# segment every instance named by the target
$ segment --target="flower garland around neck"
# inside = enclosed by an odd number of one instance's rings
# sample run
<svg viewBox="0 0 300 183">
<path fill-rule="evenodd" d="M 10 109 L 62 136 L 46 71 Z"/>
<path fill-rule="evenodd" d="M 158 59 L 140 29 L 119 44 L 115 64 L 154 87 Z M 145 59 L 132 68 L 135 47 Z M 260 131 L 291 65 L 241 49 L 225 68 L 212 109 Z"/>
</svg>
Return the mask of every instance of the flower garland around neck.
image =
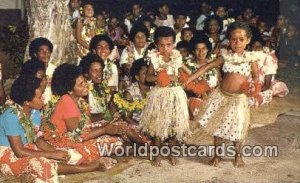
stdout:
<svg viewBox="0 0 300 183">
<path fill-rule="evenodd" d="M 23 110 L 23 107 L 16 103 L 10 100 L 9 100 L 0 108 L 1 114 L 5 111 L 10 108 L 12 109 L 12 113 L 17 115 L 19 119 L 19 123 L 23 128 L 25 132 L 25 137 L 28 143 L 32 143 L 36 141 L 37 135 L 36 135 L 39 130 L 40 129 L 36 129 L 29 116 L 26 115 Z"/>
<path fill-rule="evenodd" d="M 133 43 L 131 41 L 129 45 L 127 48 L 128 58 L 127 57 L 128 63 L 132 64 L 135 60 L 136 60 L 134 56 L 134 51 L 135 47 Z M 148 54 L 148 50 L 149 42 L 146 42 L 146 44 L 142 53 L 143 58 L 144 57 Z"/>
<path fill-rule="evenodd" d="M 109 79 L 111 78 L 113 74 L 112 65 L 114 62 L 109 59 L 107 59 L 104 70 L 104 74 L 103 74 L 105 79 L 107 80 L 111 80 Z"/>
<path fill-rule="evenodd" d="M 250 63 L 256 61 L 258 61 L 257 60 L 256 56 L 254 52 L 246 51 L 245 51 L 241 54 L 235 53 L 231 50 L 221 49 L 221 54 L 226 62 L 235 65 L 237 65 L 245 63 Z"/>
<path fill-rule="evenodd" d="M 122 94 L 119 92 L 115 94 L 113 100 L 115 104 L 116 104 L 119 109 L 121 113 L 132 112 L 138 112 L 142 111 L 144 106 L 145 106 L 146 102 L 146 98 L 139 100 L 134 100 L 133 102 L 129 102 L 128 100 L 123 99 Z"/>
<path fill-rule="evenodd" d="M 160 87 L 168 87 L 179 86 L 180 84 L 176 81 L 172 81 L 170 77 L 170 75 L 176 76 L 178 77 L 179 72 L 179 68 L 181 68 L 183 63 L 183 60 L 181 55 L 179 51 L 175 50 L 173 50 L 170 56 L 170 60 L 169 62 L 165 62 L 162 55 L 156 50 L 152 50 L 148 55 L 148 59 L 149 58 L 158 77 L 157 82 Z"/>
<path fill-rule="evenodd" d="M 63 135 L 64 134 L 60 135 L 56 132 L 56 126 L 52 123 L 51 122 L 51 116 L 55 110 L 56 107 L 61 97 L 54 95 L 52 95 L 51 99 L 45 106 L 43 114 L 43 122 L 47 125 L 42 127 L 46 128 L 48 129 L 43 129 L 44 131 L 44 136 L 48 139 L 50 138 L 60 140 L 63 138 L 58 136 L 65 136 Z M 77 105 L 80 111 L 81 117 L 80 121 L 77 128 L 71 132 L 67 132 L 68 137 L 74 142 L 77 141 L 82 141 L 81 135 L 86 123 L 90 120 L 89 116 L 90 112 L 89 106 L 85 101 L 84 99 L 80 98 L 77 103 Z"/>
<path fill-rule="evenodd" d="M 98 104 L 104 109 L 104 120 L 110 121 L 113 120 L 113 116 L 108 109 L 107 104 L 109 104 L 109 103 L 111 99 L 111 90 L 109 86 L 108 87 L 108 82 L 107 80 L 103 80 L 100 84 L 95 84 L 90 81 L 88 84 L 89 91 L 91 92 L 93 96 L 97 103 Z"/>
</svg>

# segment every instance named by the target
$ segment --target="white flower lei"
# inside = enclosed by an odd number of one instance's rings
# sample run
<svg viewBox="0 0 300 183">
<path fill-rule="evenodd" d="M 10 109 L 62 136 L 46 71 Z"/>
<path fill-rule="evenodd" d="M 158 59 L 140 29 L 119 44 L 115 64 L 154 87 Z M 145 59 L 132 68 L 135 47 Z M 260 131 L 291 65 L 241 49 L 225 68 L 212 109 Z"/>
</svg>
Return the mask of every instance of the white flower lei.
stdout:
<svg viewBox="0 0 300 183">
<path fill-rule="evenodd" d="M 158 72 L 166 68 L 167 74 L 172 75 L 178 75 L 178 69 L 182 67 L 183 61 L 182 62 L 182 57 L 179 51 L 175 50 L 173 50 L 170 56 L 171 60 L 172 61 L 166 62 L 163 60 L 163 56 L 157 51 L 159 50 L 153 50 L 149 52 L 147 57 L 149 57 L 153 66 L 155 71 Z"/>
<path fill-rule="evenodd" d="M 231 50 L 221 49 L 221 53 L 225 61 L 225 62 L 233 64 L 250 63 L 255 61 L 257 60 L 256 56 L 254 52 L 244 51 L 245 52 L 241 54 L 235 53 L 234 54 Z"/>
</svg>

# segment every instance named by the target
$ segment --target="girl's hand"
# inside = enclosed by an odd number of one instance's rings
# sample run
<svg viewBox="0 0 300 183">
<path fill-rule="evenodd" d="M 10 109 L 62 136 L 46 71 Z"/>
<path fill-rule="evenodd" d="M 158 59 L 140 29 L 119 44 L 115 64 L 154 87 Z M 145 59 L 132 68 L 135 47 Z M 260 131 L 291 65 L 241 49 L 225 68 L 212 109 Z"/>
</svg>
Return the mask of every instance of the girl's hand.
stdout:
<svg viewBox="0 0 300 183">
<path fill-rule="evenodd" d="M 68 161 L 70 159 L 70 155 L 68 151 L 58 150 L 51 152 L 52 156 L 53 156 L 52 158 L 57 160 L 64 161 Z"/>
</svg>

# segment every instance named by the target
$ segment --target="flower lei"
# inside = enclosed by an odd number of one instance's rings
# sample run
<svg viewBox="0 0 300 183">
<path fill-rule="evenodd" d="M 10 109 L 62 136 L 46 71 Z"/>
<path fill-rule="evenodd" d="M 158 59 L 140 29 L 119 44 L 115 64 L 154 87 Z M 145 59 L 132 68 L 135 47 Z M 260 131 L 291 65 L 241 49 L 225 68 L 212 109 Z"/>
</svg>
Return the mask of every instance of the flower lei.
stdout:
<svg viewBox="0 0 300 183">
<path fill-rule="evenodd" d="M 108 58 L 105 69 L 104 70 L 104 77 L 107 81 L 108 80 L 112 77 L 113 73 L 112 68 L 113 61 L 112 61 L 109 59 Z"/>
<path fill-rule="evenodd" d="M 157 73 L 162 70 L 166 70 L 168 75 L 178 75 L 178 69 L 182 67 L 183 61 L 182 57 L 179 51 L 175 50 L 173 50 L 170 56 L 171 60 L 172 61 L 166 62 L 163 60 L 163 56 L 156 50 L 151 50 L 148 55 L 149 59 L 150 57 L 151 62 L 153 65 L 154 69 Z"/>
<path fill-rule="evenodd" d="M 131 41 L 128 47 L 127 45 L 128 59 L 127 57 L 128 63 L 132 64 L 134 61 L 135 60 L 136 60 L 134 57 L 134 48 L 135 48 L 133 43 Z M 148 51 L 147 47 L 149 46 L 149 42 L 146 42 L 146 44 L 142 53 L 143 57 L 144 57 L 146 56 Z"/>
<path fill-rule="evenodd" d="M 235 53 L 234 54 L 231 50 L 221 49 L 221 53 L 225 61 L 226 62 L 235 65 L 237 65 L 245 63 L 250 63 L 257 60 L 254 52 L 244 51 L 245 52 L 241 54 Z"/>
<path fill-rule="evenodd" d="M 39 130 L 38 128 L 35 128 L 30 118 L 31 117 L 26 116 L 26 115 L 23 110 L 22 106 L 19 105 L 10 100 L 8 100 L 5 105 L 1 106 L 1 114 L 10 107 L 12 109 L 12 113 L 17 115 L 19 119 L 19 123 L 23 128 L 25 132 L 25 137 L 28 143 L 34 143 L 37 137 L 36 135 Z"/>
<path fill-rule="evenodd" d="M 100 83 L 102 84 L 98 84 L 99 88 L 98 92 L 95 88 L 95 84 L 94 84 L 91 82 L 89 82 L 88 86 L 89 90 L 92 94 L 94 98 L 97 102 L 97 103 L 101 105 L 102 108 L 104 108 L 104 119 L 108 121 L 111 121 L 113 118 L 112 114 L 110 112 L 107 107 L 107 105 L 110 101 L 111 97 L 111 91 L 108 85 L 108 81 L 106 80 L 104 80 Z"/>
<path fill-rule="evenodd" d="M 136 100 L 132 102 L 130 102 L 122 98 L 122 94 L 118 92 L 114 95 L 114 99 L 113 100 L 115 104 L 116 104 L 119 109 L 121 113 L 130 112 L 138 112 L 142 111 L 142 110 L 146 103 L 146 99 L 138 100 Z"/>
<path fill-rule="evenodd" d="M 56 132 L 55 133 L 56 127 L 50 120 L 53 113 L 58 102 L 59 102 L 60 98 L 59 96 L 52 95 L 51 100 L 45 105 L 43 119 L 44 124 L 43 128 L 47 128 L 47 130 L 44 129 L 44 136 L 47 138 L 51 138 L 53 139 L 58 138 L 58 140 L 62 139 L 63 137 Z M 81 118 L 77 128 L 71 132 L 67 132 L 68 137 L 74 142 L 80 140 L 78 141 L 82 141 L 81 137 L 79 136 L 81 135 L 87 121 L 89 121 L 89 106 L 85 101 L 84 99 L 80 98 L 77 104 L 81 114 Z"/>
<path fill-rule="evenodd" d="M 149 52 L 148 57 L 150 59 L 158 78 L 157 82 L 160 87 L 165 87 L 170 86 L 170 87 L 179 85 L 179 83 L 175 81 L 171 81 L 169 75 L 173 75 L 178 76 L 178 72 L 180 67 L 181 69 L 183 62 L 183 60 L 181 55 L 179 51 L 175 50 L 173 50 L 170 56 L 171 61 L 167 62 L 166 63 L 163 59 L 163 56 L 156 50 L 151 50 L 153 51 Z"/>
</svg>

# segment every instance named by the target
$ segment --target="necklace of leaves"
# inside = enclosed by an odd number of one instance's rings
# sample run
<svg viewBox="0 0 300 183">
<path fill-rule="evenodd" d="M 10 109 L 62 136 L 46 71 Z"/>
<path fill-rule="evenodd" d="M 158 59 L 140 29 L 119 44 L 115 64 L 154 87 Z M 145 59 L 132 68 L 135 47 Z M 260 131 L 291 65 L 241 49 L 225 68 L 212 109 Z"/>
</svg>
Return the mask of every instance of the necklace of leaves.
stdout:
<svg viewBox="0 0 300 183">
<path fill-rule="evenodd" d="M 35 142 L 36 138 L 36 134 L 33 123 L 32 122 L 29 115 L 29 118 L 25 113 L 22 106 L 18 105 L 18 104 L 11 101 L 7 101 L 5 105 L 2 106 L 0 110 L 1 110 L 1 114 L 9 108 L 13 109 L 12 110 L 12 113 L 17 115 L 19 119 L 19 123 L 23 128 L 25 132 L 25 137 L 28 143 L 32 143 Z"/>
</svg>

